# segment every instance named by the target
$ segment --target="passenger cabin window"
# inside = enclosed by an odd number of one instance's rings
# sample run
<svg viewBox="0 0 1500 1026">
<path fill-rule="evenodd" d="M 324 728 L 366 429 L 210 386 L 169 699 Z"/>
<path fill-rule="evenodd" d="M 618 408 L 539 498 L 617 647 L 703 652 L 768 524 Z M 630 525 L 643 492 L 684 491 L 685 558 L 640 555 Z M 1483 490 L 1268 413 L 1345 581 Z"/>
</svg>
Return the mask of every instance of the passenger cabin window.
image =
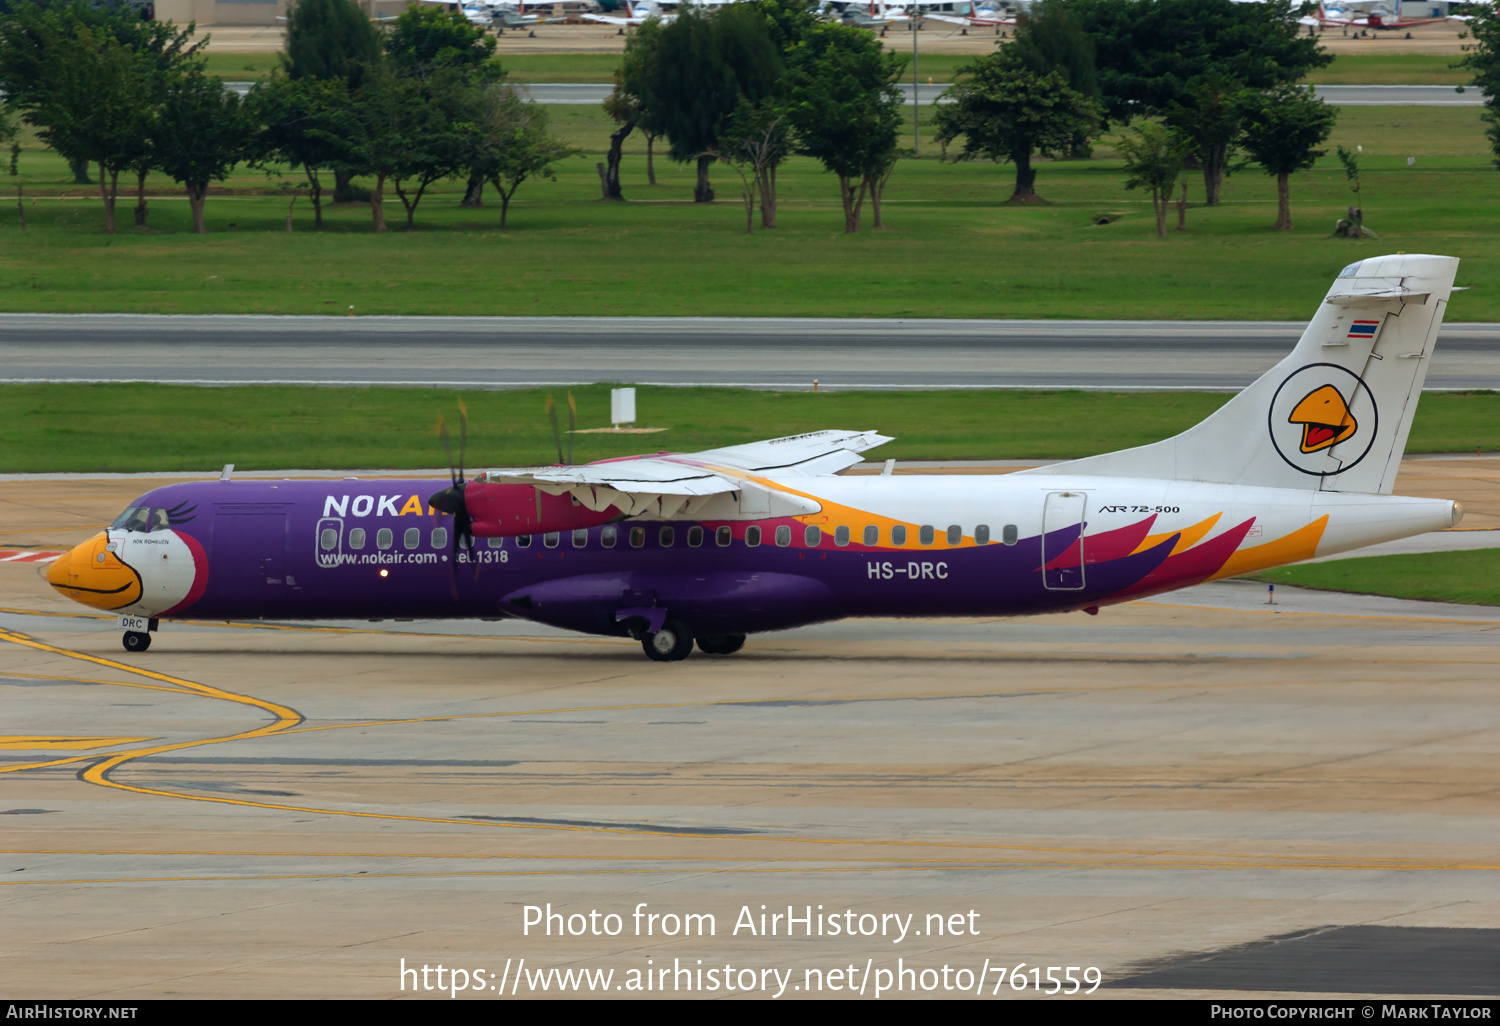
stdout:
<svg viewBox="0 0 1500 1026">
<path fill-rule="evenodd" d="M 431 543 L 433 548 L 440 550 L 445 549 L 448 544 L 448 532 L 446 528 L 439 527 L 433 529 L 431 536 Z M 491 547 L 501 540 L 493 538 L 489 540 Z"/>
<path fill-rule="evenodd" d="M 531 546 L 532 542 L 532 536 L 528 534 L 516 536 L 516 545 L 520 548 L 527 548 Z"/>
<path fill-rule="evenodd" d="M 867 546 L 875 546 L 879 544 L 879 537 L 880 531 L 877 526 L 866 526 L 863 530 L 863 544 Z"/>
<path fill-rule="evenodd" d="M 560 542 L 560 532 L 548 532 L 543 535 L 544 546 L 550 549 L 558 547 Z"/>
<path fill-rule="evenodd" d="M 351 549 L 360 550 L 364 548 L 366 543 L 366 530 L 362 528 L 354 528 L 350 530 L 348 537 L 348 544 Z"/>
<path fill-rule="evenodd" d="M 687 534 L 687 545 L 694 548 L 702 546 L 704 538 L 704 531 L 702 527 L 696 525 L 689 528 Z"/>
<path fill-rule="evenodd" d="M 658 537 L 659 545 L 663 548 L 671 548 L 675 543 L 675 531 L 673 527 L 669 526 L 664 526 L 660 528 Z"/>
<path fill-rule="evenodd" d="M 760 527 L 752 525 L 746 528 L 745 535 L 745 542 L 748 547 L 758 547 L 761 543 L 761 536 L 762 532 Z"/>
<path fill-rule="evenodd" d="M 413 527 L 407 529 L 404 533 L 403 542 L 404 548 L 408 550 L 414 550 L 419 547 L 421 533 L 419 528 Z"/>
<path fill-rule="evenodd" d="M 816 547 L 820 545 L 822 538 L 822 533 L 820 528 L 814 525 L 810 525 L 805 528 L 804 535 L 804 542 L 807 547 Z"/>
<path fill-rule="evenodd" d="M 974 537 L 977 545 L 987 545 L 990 540 L 990 534 L 988 525 L 980 524 L 975 527 Z"/>
<path fill-rule="evenodd" d="M 629 540 L 630 546 L 637 549 L 643 547 L 645 543 L 646 532 L 644 527 L 639 526 L 635 526 L 630 529 Z"/>
<path fill-rule="evenodd" d="M 376 547 L 380 550 L 386 550 L 392 547 L 394 537 L 392 529 L 386 528 L 382 528 L 377 531 L 376 540 Z"/>
<path fill-rule="evenodd" d="M 572 533 L 572 544 L 575 549 L 580 549 L 586 547 L 588 539 L 588 533 L 586 529 L 575 529 Z"/>
<path fill-rule="evenodd" d="M 933 544 L 935 536 L 934 528 L 930 525 L 924 525 L 919 528 L 919 543 L 925 546 Z"/>
<path fill-rule="evenodd" d="M 839 526 L 835 532 L 835 544 L 840 547 L 848 546 L 851 539 L 849 526 Z"/>
<path fill-rule="evenodd" d="M 727 526 L 722 526 L 716 529 L 715 536 L 716 544 L 720 547 L 728 547 L 732 542 L 732 529 Z"/>
<path fill-rule="evenodd" d="M 785 525 L 781 525 L 776 528 L 775 537 L 775 542 L 778 547 L 786 547 L 790 545 L 791 539 L 791 531 L 789 526 Z"/>
<path fill-rule="evenodd" d="M 907 528 L 903 525 L 896 525 L 891 528 L 891 544 L 897 546 L 902 546 L 906 544 L 907 536 Z"/>
<path fill-rule="evenodd" d="M 1010 547 L 1018 543 L 1018 530 L 1016 525 L 1012 524 L 1004 525 L 1002 532 L 1002 543 Z"/>
<path fill-rule="evenodd" d="M 331 551 L 337 545 L 338 537 L 338 532 L 332 528 L 325 528 L 320 535 L 320 544 L 322 549 L 326 551 Z"/>
<path fill-rule="evenodd" d="M 947 544 L 951 546 L 956 546 L 961 544 L 962 540 L 962 530 L 960 525 L 950 525 L 947 530 Z"/>
<path fill-rule="evenodd" d="M 504 539 L 500 537 L 492 537 L 487 539 L 487 545 L 491 548 L 502 548 Z"/>
<path fill-rule="evenodd" d="M 601 530 L 600 537 L 600 542 L 603 548 L 612 548 L 616 546 L 618 535 L 618 529 L 614 526 L 606 526 Z"/>
</svg>

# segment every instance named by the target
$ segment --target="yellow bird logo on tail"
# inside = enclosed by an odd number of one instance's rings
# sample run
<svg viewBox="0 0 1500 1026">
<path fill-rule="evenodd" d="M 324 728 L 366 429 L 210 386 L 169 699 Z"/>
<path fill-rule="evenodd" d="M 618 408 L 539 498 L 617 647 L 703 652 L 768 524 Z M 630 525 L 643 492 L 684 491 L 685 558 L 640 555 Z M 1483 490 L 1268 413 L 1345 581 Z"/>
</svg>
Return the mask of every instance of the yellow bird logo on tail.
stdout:
<svg viewBox="0 0 1500 1026">
<path fill-rule="evenodd" d="M 1302 425 L 1301 452 L 1306 454 L 1321 451 L 1347 439 L 1357 431 L 1358 425 L 1341 393 L 1333 385 L 1324 385 L 1309 393 L 1293 409 L 1288 419 L 1290 423 Z"/>
</svg>

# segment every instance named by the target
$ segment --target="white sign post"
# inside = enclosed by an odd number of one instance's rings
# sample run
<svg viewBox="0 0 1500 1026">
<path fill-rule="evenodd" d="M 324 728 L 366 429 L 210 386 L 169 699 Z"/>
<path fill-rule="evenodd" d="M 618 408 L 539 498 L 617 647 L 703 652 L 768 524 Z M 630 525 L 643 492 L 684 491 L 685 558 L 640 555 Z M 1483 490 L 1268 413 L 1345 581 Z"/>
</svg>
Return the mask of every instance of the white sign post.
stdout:
<svg viewBox="0 0 1500 1026">
<path fill-rule="evenodd" d="M 614 428 L 618 430 L 623 425 L 633 425 L 636 419 L 636 389 L 632 387 L 611 389 L 611 420 Z"/>
</svg>

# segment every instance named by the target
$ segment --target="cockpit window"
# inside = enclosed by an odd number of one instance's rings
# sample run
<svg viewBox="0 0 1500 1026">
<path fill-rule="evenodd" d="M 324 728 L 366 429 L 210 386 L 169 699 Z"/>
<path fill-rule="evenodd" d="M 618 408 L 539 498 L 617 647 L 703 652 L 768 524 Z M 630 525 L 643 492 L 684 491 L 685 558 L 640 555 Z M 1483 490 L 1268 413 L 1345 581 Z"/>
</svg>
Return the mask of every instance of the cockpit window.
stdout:
<svg viewBox="0 0 1500 1026">
<path fill-rule="evenodd" d="M 168 529 L 170 525 L 168 510 L 164 508 L 142 507 L 131 506 L 120 514 L 110 526 L 113 529 L 145 533 Z"/>
<path fill-rule="evenodd" d="M 1340 278 L 1349 278 L 1356 277 L 1363 261 L 1359 261 L 1344 267 L 1338 276 Z"/>
</svg>

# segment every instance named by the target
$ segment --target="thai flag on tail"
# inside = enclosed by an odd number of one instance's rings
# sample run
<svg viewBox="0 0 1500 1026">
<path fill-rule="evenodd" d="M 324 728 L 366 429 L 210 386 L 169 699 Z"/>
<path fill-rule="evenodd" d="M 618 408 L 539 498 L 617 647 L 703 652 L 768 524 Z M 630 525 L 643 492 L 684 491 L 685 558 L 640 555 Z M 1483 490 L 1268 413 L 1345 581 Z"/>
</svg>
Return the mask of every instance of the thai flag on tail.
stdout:
<svg viewBox="0 0 1500 1026">
<path fill-rule="evenodd" d="M 1380 320 L 1354 320 L 1346 337 L 1352 339 L 1366 339 L 1373 338 L 1377 331 L 1380 324 Z"/>
</svg>

